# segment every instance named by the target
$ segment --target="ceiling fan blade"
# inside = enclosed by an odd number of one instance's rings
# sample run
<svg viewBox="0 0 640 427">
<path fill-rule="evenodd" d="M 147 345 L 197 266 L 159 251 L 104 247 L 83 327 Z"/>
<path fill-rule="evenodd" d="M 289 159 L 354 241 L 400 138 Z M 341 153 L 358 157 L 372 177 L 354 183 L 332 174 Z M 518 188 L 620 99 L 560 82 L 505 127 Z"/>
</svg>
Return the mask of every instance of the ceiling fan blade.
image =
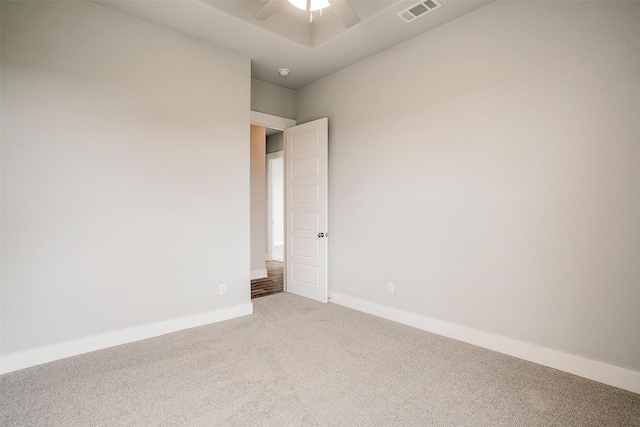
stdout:
<svg viewBox="0 0 640 427">
<path fill-rule="evenodd" d="M 338 18 L 342 23 L 347 28 L 352 26 L 358 23 L 361 19 L 350 5 L 346 0 L 331 0 L 330 4 L 331 10 Z"/>
<path fill-rule="evenodd" d="M 260 20 L 265 20 L 269 18 L 272 14 L 282 6 L 283 2 L 282 0 L 267 0 L 260 9 L 255 12 L 252 16 L 253 19 Z"/>
</svg>

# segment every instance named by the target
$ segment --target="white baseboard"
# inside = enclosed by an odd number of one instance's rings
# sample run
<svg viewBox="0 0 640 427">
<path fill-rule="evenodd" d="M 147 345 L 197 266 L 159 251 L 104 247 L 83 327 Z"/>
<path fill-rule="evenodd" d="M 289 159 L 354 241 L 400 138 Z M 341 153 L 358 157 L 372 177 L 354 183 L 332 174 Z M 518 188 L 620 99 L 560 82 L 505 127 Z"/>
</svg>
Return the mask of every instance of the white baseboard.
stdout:
<svg viewBox="0 0 640 427">
<path fill-rule="evenodd" d="M 0 357 L 0 374 L 6 373 L 93 351 L 154 337 L 194 327 L 223 321 L 253 313 L 253 304 L 249 302 L 244 304 L 164 321 L 156 323 L 89 337 L 8 355 Z"/>
<path fill-rule="evenodd" d="M 260 269 L 258 270 L 252 270 L 250 276 L 250 280 L 254 280 L 268 277 L 267 269 Z"/>
<path fill-rule="evenodd" d="M 633 371 L 563 352 L 466 327 L 431 318 L 334 292 L 330 292 L 330 302 L 334 303 L 423 330 L 458 340 L 573 374 L 582 377 L 636 393 L 640 393 L 640 372 Z"/>
</svg>

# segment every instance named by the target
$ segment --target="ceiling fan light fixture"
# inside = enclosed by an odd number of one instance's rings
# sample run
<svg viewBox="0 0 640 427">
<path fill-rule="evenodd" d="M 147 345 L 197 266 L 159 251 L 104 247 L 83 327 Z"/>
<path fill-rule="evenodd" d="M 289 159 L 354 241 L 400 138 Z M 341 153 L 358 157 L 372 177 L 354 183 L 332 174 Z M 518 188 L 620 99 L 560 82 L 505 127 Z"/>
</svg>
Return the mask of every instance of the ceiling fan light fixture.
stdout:
<svg viewBox="0 0 640 427">
<path fill-rule="evenodd" d="M 321 10 L 325 8 L 330 6 L 329 0 L 288 0 L 291 4 L 300 9 L 306 11 L 315 12 L 313 11 Z"/>
</svg>

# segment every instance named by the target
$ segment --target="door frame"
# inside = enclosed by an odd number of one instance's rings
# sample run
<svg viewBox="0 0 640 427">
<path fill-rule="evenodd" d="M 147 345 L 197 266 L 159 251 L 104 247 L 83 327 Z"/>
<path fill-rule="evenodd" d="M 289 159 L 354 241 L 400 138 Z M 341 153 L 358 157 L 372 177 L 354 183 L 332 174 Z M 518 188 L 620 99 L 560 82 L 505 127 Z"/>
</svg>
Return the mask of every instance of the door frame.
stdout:
<svg viewBox="0 0 640 427">
<path fill-rule="evenodd" d="M 254 111 L 250 111 L 250 124 L 269 128 L 283 131 L 290 127 L 296 126 L 296 122 L 295 120 Z"/>
<path fill-rule="evenodd" d="M 296 120 L 286 118 L 255 111 L 251 110 L 250 113 L 250 124 L 283 131 L 288 128 L 296 126 Z M 287 246 L 287 231 L 285 226 L 283 247 L 284 253 L 284 264 L 286 267 L 287 260 L 286 248 Z M 287 273 L 285 267 L 283 270 L 283 290 L 287 292 Z"/>
</svg>

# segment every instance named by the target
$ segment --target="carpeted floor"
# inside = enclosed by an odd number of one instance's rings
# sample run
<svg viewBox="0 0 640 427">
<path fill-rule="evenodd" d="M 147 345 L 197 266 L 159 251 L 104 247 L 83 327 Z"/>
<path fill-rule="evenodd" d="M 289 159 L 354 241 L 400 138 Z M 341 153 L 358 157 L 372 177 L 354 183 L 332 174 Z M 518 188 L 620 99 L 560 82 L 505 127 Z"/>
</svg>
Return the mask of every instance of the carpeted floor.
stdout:
<svg viewBox="0 0 640 427">
<path fill-rule="evenodd" d="M 0 376 L 0 426 L 11 426 L 400 426 L 640 426 L 640 396 L 578 377 L 364 314 L 333 304 L 323 304 L 283 293 L 254 300 L 254 315 L 95 352 Z"/>
</svg>

